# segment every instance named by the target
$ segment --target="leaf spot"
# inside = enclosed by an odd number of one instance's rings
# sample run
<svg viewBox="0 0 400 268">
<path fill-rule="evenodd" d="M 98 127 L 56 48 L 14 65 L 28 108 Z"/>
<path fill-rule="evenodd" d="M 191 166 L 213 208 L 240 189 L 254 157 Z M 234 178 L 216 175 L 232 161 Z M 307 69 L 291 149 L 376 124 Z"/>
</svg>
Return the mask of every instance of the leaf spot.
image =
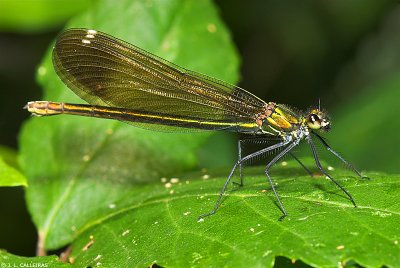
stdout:
<svg viewBox="0 0 400 268">
<path fill-rule="evenodd" d="M 213 23 L 209 23 L 207 26 L 207 30 L 211 33 L 215 33 L 217 30 L 217 28 L 215 24 Z"/>
<path fill-rule="evenodd" d="M 273 251 L 269 250 L 265 252 L 264 253 L 262 256 L 262 257 L 266 257 L 270 255 L 272 252 Z"/>
<path fill-rule="evenodd" d="M 199 253 L 196 252 L 192 253 L 192 263 L 196 263 L 197 262 L 203 258 L 205 258 Z"/>
<path fill-rule="evenodd" d="M 125 230 L 122 234 L 122 236 L 125 236 L 130 233 L 130 230 L 129 229 Z"/>
<path fill-rule="evenodd" d="M 47 68 L 43 66 L 40 66 L 38 69 L 38 73 L 41 77 L 42 76 L 46 75 L 47 71 Z"/>
<path fill-rule="evenodd" d="M 210 178 L 210 175 L 206 174 L 205 173 L 202 177 L 203 180 L 206 180 Z"/>
<path fill-rule="evenodd" d="M 318 248 L 323 248 L 327 246 L 323 243 L 315 243 L 317 244 L 313 244 L 312 246 Z"/>
<path fill-rule="evenodd" d="M 170 181 L 170 183 L 174 184 L 179 182 L 179 178 L 171 178 Z"/>
<path fill-rule="evenodd" d="M 256 235 L 256 236 L 261 234 L 265 232 L 265 230 L 261 230 L 263 231 L 260 231 L 254 234 Z"/>
<path fill-rule="evenodd" d="M 93 235 L 90 235 L 89 239 L 91 240 L 82 248 L 82 251 L 85 251 L 89 249 L 94 243 L 94 239 Z"/>
</svg>

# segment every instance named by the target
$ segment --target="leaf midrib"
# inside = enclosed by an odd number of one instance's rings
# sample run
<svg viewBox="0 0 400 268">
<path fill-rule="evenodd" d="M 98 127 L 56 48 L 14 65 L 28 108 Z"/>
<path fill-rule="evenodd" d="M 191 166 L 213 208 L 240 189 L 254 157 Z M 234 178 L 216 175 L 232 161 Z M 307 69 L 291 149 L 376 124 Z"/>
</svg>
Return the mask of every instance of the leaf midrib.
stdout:
<svg viewBox="0 0 400 268">
<path fill-rule="evenodd" d="M 78 180 L 80 174 L 82 174 L 86 167 L 92 163 L 95 155 L 104 147 L 107 142 L 111 137 L 111 135 L 104 135 L 104 138 L 92 152 L 91 156 L 89 157 L 89 161 L 81 161 L 81 165 L 74 176 L 72 176 L 65 190 L 54 204 L 55 204 L 46 218 L 44 222 L 43 227 L 40 231 L 43 236 L 42 238 L 45 242 L 49 231 L 51 226 L 56 218 L 56 216 L 59 212 L 64 203 L 65 200 L 69 197 L 72 192 L 72 190 Z M 110 128 L 115 132 L 118 128 L 120 124 L 116 121 Z"/>
</svg>

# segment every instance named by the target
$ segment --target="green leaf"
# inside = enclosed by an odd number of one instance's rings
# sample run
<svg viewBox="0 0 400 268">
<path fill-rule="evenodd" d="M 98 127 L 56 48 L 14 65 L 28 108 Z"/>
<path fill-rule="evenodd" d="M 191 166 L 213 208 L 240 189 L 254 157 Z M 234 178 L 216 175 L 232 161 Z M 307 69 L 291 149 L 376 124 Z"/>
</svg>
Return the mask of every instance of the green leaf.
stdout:
<svg viewBox="0 0 400 268">
<path fill-rule="evenodd" d="M 57 248 L 71 242 L 76 235 L 76 231 L 110 211 L 109 204 L 117 204 L 124 207 L 130 205 L 132 192 L 137 188 L 139 183 L 159 181 L 160 177 L 198 168 L 198 150 L 207 140 L 211 133 L 176 134 L 155 132 L 140 129 L 115 121 L 69 116 L 58 116 L 46 118 L 33 118 L 27 122 L 21 135 L 21 168 L 29 179 L 30 186 L 27 190 L 27 203 L 40 235 L 39 247 L 50 249 Z M 113 0 L 105 0 L 97 3 L 86 13 L 72 21 L 67 27 L 85 27 L 103 31 L 125 40 L 182 66 L 232 82 L 237 80 L 238 59 L 228 33 L 217 15 L 217 11 L 210 1 L 191 1 L 185 0 L 163 1 L 119 1 L 117 6 Z M 53 69 L 49 52 L 38 72 L 38 79 L 45 89 L 44 99 L 55 101 L 74 102 L 83 102 L 59 81 Z M 137 199 L 144 198 L 142 194 L 135 192 Z M 221 152 L 225 152 L 224 148 L 220 148 Z"/>
<path fill-rule="evenodd" d="M 7 252 L 0 250 L 0 261 L 1 267 L 57 267 L 71 267 L 71 265 L 60 261 L 57 256 L 35 257 L 26 257 L 16 256 Z"/>
<path fill-rule="evenodd" d="M 0 145 L 0 158 L 1 158 L 9 165 L 15 168 L 18 168 L 17 157 L 17 153 L 15 149 L 11 148 L 6 146 Z"/>
<path fill-rule="evenodd" d="M 19 171 L 5 163 L 1 157 L 0 160 L 0 186 L 27 186 L 27 182 L 26 177 L 23 176 Z"/>
<path fill-rule="evenodd" d="M 246 185 L 241 188 L 230 186 L 221 206 L 216 214 L 199 221 L 197 217 L 213 208 L 218 192 L 226 177 L 193 180 L 193 175 L 181 176 L 178 183 L 146 185 L 135 188 L 127 197 L 130 201 L 123 204 L 119 203 L 109 204 L 109 212 L 74 230 L 76 239 L 72 245 L 73 251 L 71 257 L 78 266 L 94 266 L 98 261 L 108 268 L 120 265 L 127 267 L 146 267 L 154 263 L 164 267 L 181 267 L 185 266 L 206 267 L 271 267 L 276 256 L 284 256 L 292 260 L 298 260 L 316 267 L 336 267 L 347 262 L 354 262 L 367 267 L 400 267 L 400 233 L 397 228 L 400 218 L 399 192 L 400 184 L 400 176 L 388 176 L 384 174 L 370 173 L 371 180 L 361 179 L 346 171 L 340 170 L 331 171 L 332 175 L 352 194 L 359 206 L 355 209 L 343 193 L 328 179 L 322 176 L 313 177 L 301 176 L 305 173 L 295 162 L 288 162 L 286 166 L 273 169 L 271 174 L 276 183 L 276 187 L 289 214 L 283 221 L 277 221 L 281 214 L 273 193 L 270 189 L 261 169 L 246 170 Z"/>
<path fill-rule="evenodd" d="M 25 1 L 3 0 L 0 3 L 0 31 L 27 32 L 43 31 L 45 29 L 51 29 L 63 23 L 72 16 L 86 9 L 89 6 L 90 0 L 45 0 Z"/>
</svg>

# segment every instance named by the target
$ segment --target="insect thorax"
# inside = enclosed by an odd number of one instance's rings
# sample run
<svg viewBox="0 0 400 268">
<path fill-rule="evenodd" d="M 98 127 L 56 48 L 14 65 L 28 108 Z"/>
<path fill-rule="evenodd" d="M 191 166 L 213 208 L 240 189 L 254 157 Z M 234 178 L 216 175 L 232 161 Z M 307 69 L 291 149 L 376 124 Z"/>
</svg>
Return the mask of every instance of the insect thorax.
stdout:
<svg viewBox="0 0 400 268">
<path fill-rule="evenodd" d="M 256 115 L 256 120 L 257 124 L 262 132 L 266 134 L 279 135 L 285 133 L 289 133 L 298 129 L 299 129 L 303 122 L 304 121 L 300 113 L 296 112 L 292 109 L 286 106 L 270 102 L 265 105 L 262 113 Z"/>
</svg>

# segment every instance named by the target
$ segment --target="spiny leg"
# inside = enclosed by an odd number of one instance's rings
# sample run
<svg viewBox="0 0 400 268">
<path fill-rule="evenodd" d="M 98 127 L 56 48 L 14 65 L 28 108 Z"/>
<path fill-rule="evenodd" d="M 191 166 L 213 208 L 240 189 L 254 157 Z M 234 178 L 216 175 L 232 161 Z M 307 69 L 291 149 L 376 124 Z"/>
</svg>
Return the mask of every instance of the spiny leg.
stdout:
<svg viewBox="0 0 400 268">
<path fill-rule="evenodd" d="M 343 187 L 324 170 L 318 158 L 314 144 L 312 140 L 311 136 L 307 135 L 306 138 L 309 144 L 315 160 L 315 162 L 319 170 L 332 181 L 347 195 L 352 203 L 353 203 L 354 207 L 358 207 L 357 206 L 353 198 L 349 192 Z"/>
<path fill-rule="evenodd" d="M 316 133 L 312 132 L 321 142 L 329 152 L 330 152 L 339 159 L 348 167 L 361 178 L 364 179 L 370 179 L 369 177 L 365 176 L 362 175 L 351 163 L 346 160 L 337 152 L 332 149 L 325 140 L 325 139 Z"/>
<path fill-rule="evenodd" d="M 291 142 L 291 138 L 281 142 L 260 150 L 256 152 L 250 154 L 242 158 L 234 164 L 234 165 L 221 190 L 213 209 L 209 212 L 201 215 L 199 216 L 199 220 L 208 216 L 215 214 L 220 204 L 223 195 L 226 189 L 228 184 L 232 177 L 238 165 L 252 158 L 272 150 L 285 146 Z"/>
<path fill-rule="evenodd" d="M 243 147 L 245 143 L 258 143 L 256 142 L 261 141 L 270 140 L 264 137 L 259 138 L 261 137 L 254 138 L 256 137 L 250 137 L 252 138 L 243 139 L 239 139 L 238 142 L 238 160 L 239 162 L 242 158 L 242 153 Z M 233 183 L 240 186 L 243 186 L 243 163 L 240 163 L 239 169 L 240 183 L 234 182 Z"/>
<path fill-rule="evenodd" d="M 259 141 L 272 141 L 271 138 L 261 137 L 261 138 L 241 139 L 238 140 L 238 160 L 239 162 L 242 158 L 242 152 L 244 143 L 247 142 L 251 143 L 252 142 L 256 143 Z M 307 173 L 312 177 L 313 175 L 311 171 L 291 152 L 289 154 L 298 162 L 300 166 L 302 166 Z M 243 186 L 243 166 L 241 162 L 239 168 L 240 183 L 234 182 L 233 183 L 239 186 Z"/>
<path fill-rule="evenodd" d="M 242 140 L 239 140 L 238 143 L 238 160 L 240 163 L 239 169 L 240 183 L 235 183 L 238 184 L 239 186 L 243 186 L 243 175 L 242 170 L 243 168 L 242 163 L 241 159 L 242 161 Z"/>
<path fill-rule="evenodd" d="M 272 181 L 269 175 L 269 169 L 282 157 L 297 145 L 298 145 L 299 141 L 300 140 L 296 140 L 288 146 L 272 159 L 267 165 L 265 169 L 265 173 L 267 177 L 271 187 L 277 200 L 281 210 L 283 214 L 279 219 L 280 221 L 284 219 L 287 215 L 287 213 L 276 191 Z"/>
</svg>

